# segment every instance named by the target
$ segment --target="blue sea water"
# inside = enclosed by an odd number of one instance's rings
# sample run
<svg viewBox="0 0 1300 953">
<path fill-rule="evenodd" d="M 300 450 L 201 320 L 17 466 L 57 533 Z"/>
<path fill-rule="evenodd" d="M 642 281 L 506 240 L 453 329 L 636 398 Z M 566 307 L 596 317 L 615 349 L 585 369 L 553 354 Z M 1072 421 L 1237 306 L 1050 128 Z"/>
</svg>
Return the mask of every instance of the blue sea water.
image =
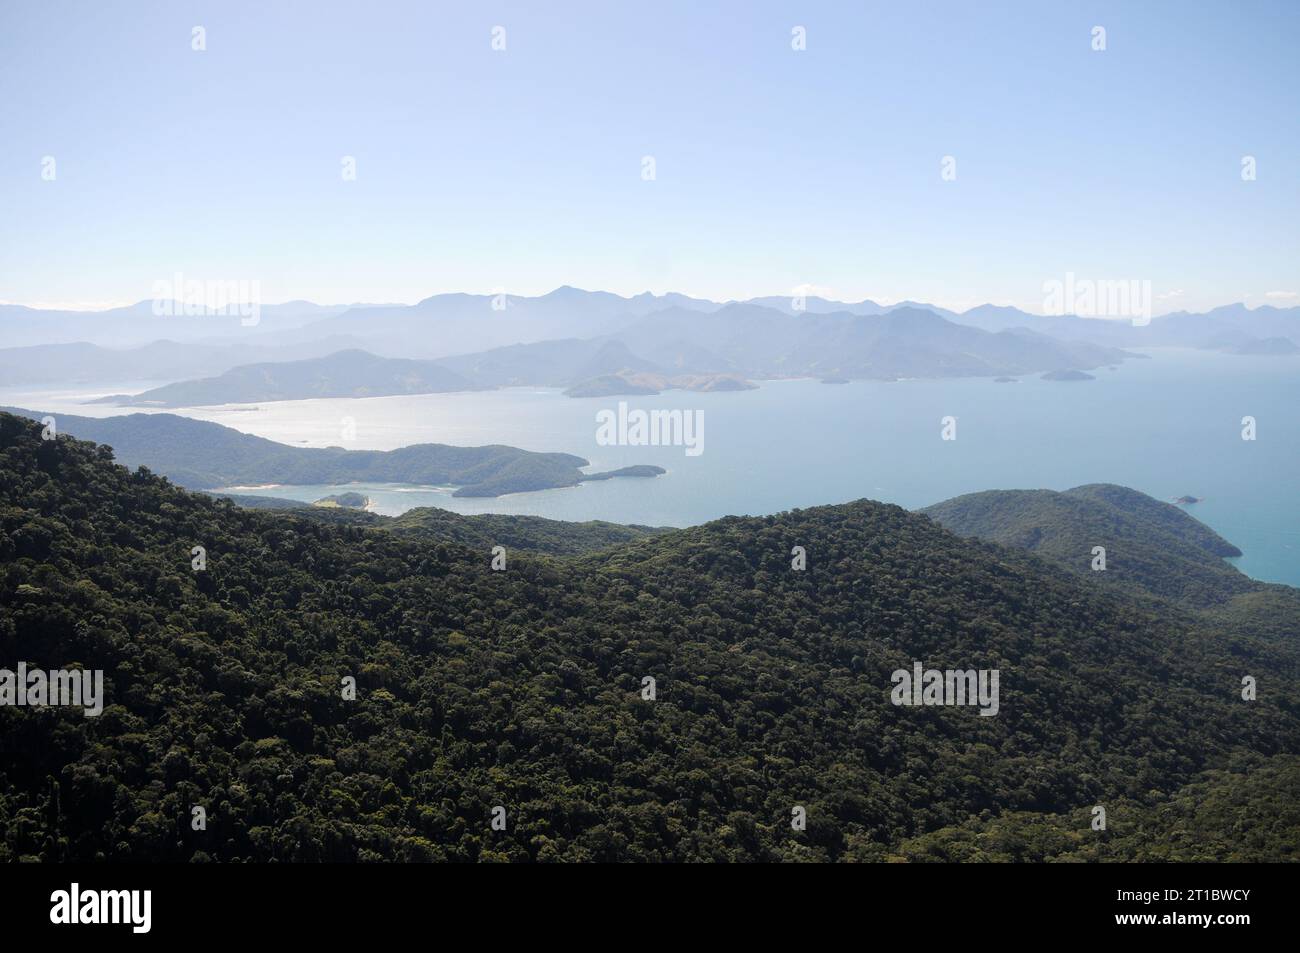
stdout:
<svg viewBox="0 0 1300 953">
<path fill-rule="evenodd" d="M 1300 356 L 1242 356 L 1181 349 L 1152 349 L 1150 359 L 1134 359 L 1083 382 L 1044 381 L 1030 375 L 1013 384 L 974 379 L 826 384 L 810 380 L 764 382 L 757 390 L 732 393 L 665 392 L 659 396 L 573 399 L 549 389 L 519 388 L 476 393 L 345 400 L 328 399 L 178 411 L 294 445 L 386 449 L 422 442 L 475 445 L 495 443 L 582 455 L 596 471 L 643 462 L 666 467 L 668 474 L 654 479 L 621 479 L 490 499 L 454 498 L 450 489 L 381 484 L 258 488 L 259 495 L 311 500 L 348 489 L 365 492 L 386 515 L 429 504 L 458 512 L 533 514 L 559 519 L 683 526 L 730 514 L 763 514 L 866 497 L 916 508 L 967 492 L 998 488 L 1065 488 L 1096 481 L 1124 484 L 1166 501 L 1187 494 L 1203 499 L 1188 511 L 1245 551 L 1235 564 L 1252 577 L 1300 586 Z M 598 446 L 596 412 L 616 408 L 620 399 L 633 408 L 703 412 L 703 453 L 689 457 L 682 447 Z M 86 395 L 8 393 L 5 403 L 76 414 L 121 412 L 81 405 Z M 957 417 L 955 441 L 941 440 L 941 417 Z M 1244 416 L 1257 420 L 1257 440 L 1242 440 Z"/>
</svg>

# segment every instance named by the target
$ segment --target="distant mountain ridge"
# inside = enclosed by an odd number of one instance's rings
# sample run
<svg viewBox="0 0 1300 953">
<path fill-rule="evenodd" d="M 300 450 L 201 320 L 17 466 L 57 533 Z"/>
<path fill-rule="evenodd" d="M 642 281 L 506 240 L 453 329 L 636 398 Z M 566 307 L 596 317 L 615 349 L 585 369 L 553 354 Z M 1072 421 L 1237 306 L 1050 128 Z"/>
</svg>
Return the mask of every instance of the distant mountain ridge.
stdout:
<svg viewBox="0 0 1300 953">
<path fill-rule="evenodd" d="M 216 377 L 170 384 L 135 395 L 120 395 L 95 401 L 126 406 L 173 407 L 337 397 L 371 397 L 473 390 L 481 387 L 433 361 L 380 357 L 358 349 L 350 349 L 315 358 L 287 362 L 254 364 L 235 367 Z"/>
<path fill-rule="evenodd" d="M 877 315 L 857 315 L 845 312 L 794 315 L 752 304 L 729 304 L 707 315 L 678 307 L 655 312 L 601 339 L 538 342 L 445 359 L 442 363 L 479 384 L 527 384 L 583 388 L 592 379 L 610 375 L 725 375 L 740 378 L 764 379 L 806 376 L 890 380 L 908 377 L 996 376 L 1055 370 L 1084 369 L 1121 362 L 1130 356 L 1118 349 L 1081 342 L 1064 342 L 1021 328 L 995 333 L 960 325 L 930 311 L 908 308 Z"/>
<path fill-rule="evenodd" d="M 244 324 L 252 315 L 243 316 L 231 310 L 186 314 L 184 306 L 169 302 L 173 314 L 157 314 L 153 300 L 143 300 L 131 305 L 98 311 L 81 311 L 36 309 L 18 305 L 0 305 L 0 341 L 7 347 L 47 344 L 85 342 L 113 347 L 137 347 L 163 339 L 211 342 L 233 337 L 242 340 L 303 327 L 322 318 L 349 310 L 350 305 L 320 305 L 305 301 L 259 305 L 255 324 Z M 366 306 L 377 309 L 384 306 Z"/>
<path fill-rule="evenodd" d="M 1073 315 L 1033 315 L 1015 308 L 986 305 L 975 308 L 953 318 L 958 322 L 992 331 L 1029 328 L 1063 340 L 1076 340 L 1117 347 L 1149 347 L 1174 346 L 1204 349 L 1231 349 L 1238 353 L 1291 353 L 1286 346 L 1300 340 L 1300 307 L 1281 308 L 1265 305 L 1250 309 L 1241 303 L 1216 308 L 1206 313 L 1177 312 L 1151 318 L 1149 323 L 1136 323 L 1131 319 L 1086 318 Z M 1251 350 L 1252 344 L 1274 338 L 1279 339 L 1263 350 Z"/>
<path fill-rule="evenodd" d="M 1032 315 L 1011 306 L 981 305 L 960 313 L 928 304 L 843 303 L 819 297 L 767 296 L 744 302 L 715 302 L 674 293 L 626 297 L 564 286 L 541 296 L 439 294 L 412 305 L 319 306 L 306 301 L 263 306 L 257 326 L 245 328 L 234 315 L 155 316 L 150 302 L 102 312 L 61 312 L 0 305 L 1 380 L 18 385 L 79 386 L 155 379 L 184 385 L 142 398 L 159 406 L 294 398 L 275 395 L 336 396 L 440 392 L 466 386 L 431 366 L 416 374 L 430 379 L 403 384 L 409 373 L 371 367 L 372 378 L 296 383 L 236 375 L 217 385 L 206 378 L 249 373 L 246 366 L 320 359 L 351 349 L 392 360 L 433 361 L 477 387 L 551 386 L 582 394 L 646 393 L 698 379 L 808 376 L 834 380 L 969 376 L 1007 377 L 1110 366 L 1124 359 L 1124 348 L 1181 346 L 1285 360 L 1300 351 L 1300 307 L 1227 305 L 1204 314 L 1174 313 L 1143 323 L 1071 316 Z M 632 379 L 639 374 L 661 378 L 657 387 Z"/>
<path fill-rule="evenodd" d="M 730 304 L 707 314 L 676 306 L 648 314 L 617 332 L 596 338 L 548 340 L 435 360 L 384 358 L 355 349 L 308 360 L 237 367 L 216 378 L 175 383 L 138 394 L 101 399 L 118 405 L 173 407 L 326 397 L 358 397 L 440 392 L 517 385 L 563 387 L 571 397 L 646 394 L 673 387 L 701 390 L 736 390 L 749 388 L 745 379 L 813 376 L 821 378 L 868 379 L 1017 375 L 1035 372 L 1075 371 L 1124 361 L 1129 355 L 1118 349 L 1076 341 L 1060 341 L 1022 327 L 993 333 L 958 324 L 930 311 L 908 308 L 873 316 L 838 312 L 796 316 L 758 305 Z"/>
<path fill-rule="evenodd" d="M 1125 320 L 1030 314 L 1014 307 L 985 304 L 957 312 L 936 305 L 907 301 L 884 305 L 873 301 L 841 302 L 815 296 L 766 296 L 743 301 L 712 301 L 675 293 L 624 296 L 563 286 L 541 296 L 448 293 L 431 296 L 414 305 L 319 305 L 301 301 L 261 306 L 258 325 L 244 328 L 237 317 L 226 315 L 155 317 L 151 301 L 100 312 L 48 311 L 0 304 L 0 342 L 10 346 L 84 341 L 113 347 L 136 346 L 167 338 L 175 340 L 257 339 L 262 344 L 299 344 L 330 336 L 356 337 L 366 349 L 385 355 L 427 359 L 480 352 L 513 344 L 616 334 L 652 313 L 673 309 L 709 315 L 734 304 L 748 304 L 799 317 L 838 313 L 869 317 L 907 310 L 926 310 L 956 323 L 994 332 L 1022 326 L 1053 337 L 1115 347 L 1171 346 L 1212 347 L 1211 339 L 1229 330 L 1250 340 L 1278 337 L 1300 342 L 1300 307 L 1226 305 L 1204 313 L 1178 312 L 1152 318 L 1147 325 Z"/>
<path fill-rule="evenodd" d="M 0 348 L 0 379 L 9 385 L 57 383 L 61 386 L 130 381 L 174 381 L 179 378 L 216 376 L 240 365 L 290 361 L 314 358 L 357 347 L 360 339 L 347 336 L 334 336 L 290 345 L 272 345 L 256 343 L 260 339 L 211 342 L 157 340 L 149 344 L 121 349 L 83 342 Z"/>
</svg>

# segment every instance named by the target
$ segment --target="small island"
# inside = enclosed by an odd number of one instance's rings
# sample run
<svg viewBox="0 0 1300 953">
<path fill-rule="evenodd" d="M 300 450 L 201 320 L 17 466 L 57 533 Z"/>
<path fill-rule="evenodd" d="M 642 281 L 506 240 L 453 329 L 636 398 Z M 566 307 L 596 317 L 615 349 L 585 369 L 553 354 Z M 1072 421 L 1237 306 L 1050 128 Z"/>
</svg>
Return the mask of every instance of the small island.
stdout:
<svg viewBox="0 0 1300 953">
<path fill-rule="evenodd" d="M 829 377 L 821 380 L 821 384 L 828 384 L 832 385 L 845 384 L 849 383 L 848 378 L 838 377 Z"/>
<path fill-rule="evenodd" d="M 1085 372 L 1071 369 L 1072 370 L 1061 370 L 1053 371 L 1043 374 L 1040 379 L 1051 381 L 1077 381 L 1096 380 L 1094 376 Z"/>
<path fill-rule="evenodd" d="M 1188 505 L 1197 503 L 1202 501 L 1201 499 L 1190 495 L 1184 495 L 1177 498 L 1174 502 L 1180 505 Z"/>
<path fill-rule="evenodd" d="M 314 501 L 313 506 L 333 508 L 366 509 L 370 506 L 372 501 L 361 493 L 355 492 L 345 492 L 345 493 L 333 495 Z"/>
<path fill-rule="evenodd" d="M 634 465 L 610 471 L 601 472 L 583 476 L 583 482 L 600 481 L 618 477 L 626 477 L 645 478 L 658 476 L 667 472 L 664 468 L 652 465 Z"/>
<path fill-rule="evenodd" d="M 610 471 L 606 471 L 589 474 L 577 473 L 574 478 L 563 483 L 552 484 L 552 486 L 576 486 L 583 482 L 600 481 L 623 477 L 644 478 L 659 476 L 667 472 L 664 468 L 652 465 L 634 465 Z M 508 492 L 520 492 L 532 489 L 540 489 L 551 488 L 546 486 L 532 487 L 504 488 L 488 486 L 465 486 L 457 489 L 451 494 L 455 497 L 496 497 Z"/>
<path fill-rule="evenodd" d="M 1017 383 L 1018 379 L 1010 377 L 998 377 L 994 379 L 994 383 Z"/>
</svg>

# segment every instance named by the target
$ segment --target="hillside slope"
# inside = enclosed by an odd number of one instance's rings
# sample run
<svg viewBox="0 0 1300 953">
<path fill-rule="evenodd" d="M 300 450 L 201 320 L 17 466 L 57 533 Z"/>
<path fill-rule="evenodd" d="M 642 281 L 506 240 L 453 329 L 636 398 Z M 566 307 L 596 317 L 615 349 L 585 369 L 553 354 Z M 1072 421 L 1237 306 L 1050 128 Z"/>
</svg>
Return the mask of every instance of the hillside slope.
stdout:
<svg viewBox="0 0 1300 953">
<path fill-rule="evenodd" d="M 1032 551 L 1095 583 L 1149 593 L 1196 608 L 1226 602 L 1239 594 L 1258 590 L 1262 586 L 1224 561 L 1224 557 L 1241 556 L 1241 551 L 1175 505 L 1160 502 L 1127 487 L 1095 483 L 1062 492 L 1046 490 L 996 490 L 965 495 L 919 510 L 955 533 Z M 1105 548 L 1106 570 L 1093 570 L 1094 547 Z"/>
<path fill-rule="evenodd" d="M 868 501 L 759 518 L 730 518 L 573 558 L 513 555 L 505 572 L 492 571 L 487 550 L 239 507 L 110 464 L 110 451 L 66 438 L 42 442 L 37 424 L 0 414 L 0 660 L 104 669 L 106 708 L 97 719 L 69 711 L 0 710 L 0 859 L 231 860 L 881 860 L 928 833 L 1014 814 L 1069 819 L 1096 803 L 1133 805 L 1158 819 L 1160 806 L 1243 757 L 1269 760 L 1300 753 L 1296 642 L 1192 624 L 1186 615 L 1100 592 L 1030 555 L 954 536 L 924 517 Z M 995 718 L 968 707 L 897 707 L 890 704 L 891 672 L 919 661 L 936 668 L 998 668 L 1002 702 Z M 1253 828 L 1271 852 L 1295 833 L 1269 827 L 1282 810 L 1263 793 L 1232 856 L 1257 856 Z M 1185 834 L 1186 817 L 1171 808 L 1169 829 L 1149 828 L 1142 850 Z M 1260 678 L 1260 699 L 1244 703 L 1238 685 L 1246 671 Z M 791 570 L 791 546 L 807 546 L 807 570 Z M 207 570 L 191 570 L 191 546 L 206 546 Z M 191 830 L 190 809 L 207 806 L 207 830 Z M 506 808 L 507 829 L 489 828 L 494 806 Z M 357 699 L 341 698 L 340 680 L 356 677 Z M 791 829 L 793 808 L 807 810 L 807 830 Z M 656 699 L 642 698 L 643 678 L 656 678 Z"/>
<path fill-rule="evenodd" d="M 484 552 L 497 545 L 516 550 L 554 555 L 577 555 L 596 551 L 667 532 L 666 528 L 617 524 L 603 521 L 567 522 L 532 516 L 506 516 L 495 514 L 462 515 L 432 507 L 419 507 L 392 518 L 383 519 L 377 525 L 386 530 L 419 539 L 452 542 Z"/>
</svg>

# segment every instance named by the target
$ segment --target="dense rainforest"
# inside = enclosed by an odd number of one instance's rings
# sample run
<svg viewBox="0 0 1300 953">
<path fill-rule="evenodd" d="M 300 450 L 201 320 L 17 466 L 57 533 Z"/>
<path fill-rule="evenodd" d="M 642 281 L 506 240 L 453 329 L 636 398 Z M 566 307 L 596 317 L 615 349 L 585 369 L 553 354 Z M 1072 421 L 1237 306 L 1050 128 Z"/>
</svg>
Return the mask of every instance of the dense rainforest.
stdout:
<svg viewBox="0 0 1300 953">
<path fill-rule="evenodd" d="M 1158 501 L 1132 489 L 1110 484 L 1090 484 L 1062 492 L 1046 490 L 996 490 L 964 495 L 920 510 L 959 535 L 977 537 L 1034 552 L 1097 584 L 1119 587 L 1133 593 L 1143 592 L 1187 606 L 1205 608 L 1267 587 L 1241 573 L 1223 558 L 1243 555 L 1239 549 L 1175 505 Z M 1105 550 L 1104 569 L 1094 569 L 1094 546 Z"/>
<path fill-rule="evenodd" d="M 114 861 L 1285 860 L 1300 846 L 1300 660 L 1292 589 L 1252 586 L 1215 600 L 1172 601 L 1152 591 L 1096 582 L 1035 553 L 953 534 L 926 516 L 869 500 L 667 531 L 579 523 L 547 546 L 548 523 L 415 514 L 397 522 L 331 510 L 250 509 L 114 463 L 112 450 L 63 435 L 43 441 L 40 423 L 0 413 L 0 666 L 103 669 L 105 704 L 98 718 L 67 708 L 0 707 L 0 861 Z M 995 718 L 968 707 L 891 705 L 891 671 L 925 667 L 999 670 L 1002 699 Z M 1242 677 L 1257 679 L 1258 698 L 1242 698 Z M 792 548 L 806 549 L 806 569 L 793 568 Z M 1106 809 L 1106 830 L 1093 829 L 1096 806 Z M 194 569 L 193 547 L 204 547 L 206 567 Z"/>
</svg>

